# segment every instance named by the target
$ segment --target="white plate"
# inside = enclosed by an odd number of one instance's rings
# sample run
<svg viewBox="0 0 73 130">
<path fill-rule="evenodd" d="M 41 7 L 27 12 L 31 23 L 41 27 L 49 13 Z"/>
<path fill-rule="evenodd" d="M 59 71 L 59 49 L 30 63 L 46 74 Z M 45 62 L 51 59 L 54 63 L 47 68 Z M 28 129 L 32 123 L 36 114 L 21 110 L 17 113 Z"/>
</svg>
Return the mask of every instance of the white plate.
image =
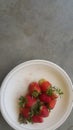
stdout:
<svg viewBox="0 0 73 130">
<path fill-rule="evenodd" d="M 0 102 L 1 108 L 1 112 L 3 116 L 10 126 L 17 130 L 50 130 L 54 130 L 57 128 L 66 120 L 70 113 L 72 109 L 72 83 L 69 77 L 65 71 L 55 64 L 51 62 L 43 60 L 32 60 L 23 63 L 14 68 L 6 77 L 2 84 L 1 89 L 1 97 Z M 62 97 L 63 98 L 59 98 L 55 107 L 51 112 L 49 117 L 45 118 L 43 123 L 33 124 L 20 125 L 18 121 L 18 99 L 20 96 L 21 95 L 25 95 L 26 91 L 27 91 L 28 87 L 27 87 L 29 83 L 33 81 L 37 81 L 42 78 L 44 78 L 48 80 L 52 83 L 52 85 L 62 89 L 62 90 L 64 93 Z"/>
</svg>

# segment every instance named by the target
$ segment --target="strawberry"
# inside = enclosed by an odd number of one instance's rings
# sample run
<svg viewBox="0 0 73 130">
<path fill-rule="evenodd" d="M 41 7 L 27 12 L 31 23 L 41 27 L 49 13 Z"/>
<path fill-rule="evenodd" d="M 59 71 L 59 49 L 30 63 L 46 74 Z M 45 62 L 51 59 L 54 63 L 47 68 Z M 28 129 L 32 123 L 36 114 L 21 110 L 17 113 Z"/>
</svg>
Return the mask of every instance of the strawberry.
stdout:
<svg viewBox="0 0 73 130">
<path fill-rule="evenodd" d="M 45 79 L 40 79 L 38 82 L 40 86 L 44 81 L 47 81 Z"/>
<path fill-rule="evenodd" d="M 24 108 L 20 108 L 20 113 L 26 118 L 28 118 L 30 113 L 30 108 L 25 108 L 27 107 Z"/>
<path fill-rule="evenodd" d="M 44 102 L 45 103 L 49 103 L 51 101 L 51 97 L 43 93 L 39 96 L 40 101 Z"/>
<path fill-rule="evenodd" d="M 55 99 L 58 98 L 58 95 L 54 93 L 51 95 L 51 99 Z"/>
<path fill-rule="evenodd" d="M 49 116 L 49 112 L 48 108 L 44 105 L 45 106 L 41 106 L 40 109 L 40 114 L 39 115 L 43 117 L 48 117 Z"/>
<path fill-rule="evenodd" d="M 20 123 L 24 123 L 27 124 L 28 122 L 37 123 L 41 123 L 43 122 L 43 118 L 46 117 L 48 117 L 51 110 L 55 107 L 57 99 L 60 94 L 60 97 L 63 93 L 60 88 L 56 88 L 55 86 L 51 86 L 53 85 L 48 81 L 44 79 L 40 79 L 38 83 L 36 82 L 31 82 L 28 87 L 28 91 L 29 90 L 26 94 L 25 96 L 20 96 L 19 101 L 19 117 L 18 119 Z"/>
<path fill-rule="evenodd" d="M 25 104 L 26 107 L 31 107 L 36 103 L 36 99 L 33 97 L 29 95 L 28 94 L 25 98 L 26 101 Z"/>
<path fill-rule="evenodd" d="M 55 107 L 56 103 L 56 99 L 52 99 L 54 100 L 51 100 L 49 104 L 49 108 L 52 109 Z"/>
<path fill-rule="evenodd" d="M 50 82 L 46 80 L 42 80 L 42 82 L 40 79 L 39 84 L 40 87 L 42 92 L 47 92 L 45 91 L 49 90 L 50 86 L 51 88 L 51 83 Z"/>
<path fill-rule="evenodd" d="M 29 93 L 34 97 L 38 97 L 38 96 L 41 92 L 41 90 L 38 83 L 36 82 L 32 82 L 31 84 L 30 82 L 29 89 Z"/>
<path fill-rule="evenodd" d="M 32 118 L 32 122 L 37 123 L 42 123 L 43 122 L 43 118 L 42 117 L 38 115 L 34 115 Z"/>
</svg>

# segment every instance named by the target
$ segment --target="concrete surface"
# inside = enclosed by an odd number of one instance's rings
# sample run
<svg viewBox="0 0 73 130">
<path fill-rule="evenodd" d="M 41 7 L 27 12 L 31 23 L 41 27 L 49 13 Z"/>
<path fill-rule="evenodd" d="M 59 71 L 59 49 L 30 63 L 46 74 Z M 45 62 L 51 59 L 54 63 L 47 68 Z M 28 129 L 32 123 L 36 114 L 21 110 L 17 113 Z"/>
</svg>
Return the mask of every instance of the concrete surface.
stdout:
<svg viewBox="0 0 73 130">
<path fill-rule="evenodd" d="M 73 0 L 0 0 L 0 82 L 1 84 L 3 79 L 9 71 L 15 66 L 24 61 L 34 59 L 45 59 L 54 62 L 62 67 L 69 75 L 73 83 Z M 73 110 L 70 115 L 63 125 L 59 128 L 56 130 L 73 130 Z M 0 130 L 13 130 L 5 121 L 1 115 L 0 113 Z"/>
</svg>

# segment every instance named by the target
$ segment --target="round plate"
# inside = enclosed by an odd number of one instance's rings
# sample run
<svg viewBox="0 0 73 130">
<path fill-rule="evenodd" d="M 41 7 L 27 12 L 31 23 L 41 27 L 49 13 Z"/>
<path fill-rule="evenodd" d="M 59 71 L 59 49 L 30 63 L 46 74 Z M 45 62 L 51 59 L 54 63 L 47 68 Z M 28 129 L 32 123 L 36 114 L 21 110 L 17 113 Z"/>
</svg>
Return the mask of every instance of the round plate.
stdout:
<svg viewBox="0 0 73 130">
<path fill-rule="evenodd" d="M 1 106 L 1 112 L 3 116 L 10 126 L 12 126 L 14 129 L 19 130 L 54 130 L 57 128 L 66 120 L 70 113 L 72 108 L 72 83 L 69 77 L 66 73 L 65 71 L 55 64 L 51 62 L 43 60 L 32 60 L 23 63 L 14 68 L 6 77 L 2 84 L 1 89 L 1 100 L 0 98 Z M 33 81 L 37 81 L 42 78 L 44 78 L 48 80 L 52 83 L 52 85 L 57 87 L 61 89 L 63 92 L 64 93 L 62 97 L 58 99 L 57 103 L 55 107 L 51 112 L 49 116 L 50 117 L 44 118 L 44 123 L 38 123 L 38 126 L 36 123 L 32 124 L 29 124 L 31 123 L 25 125 L 23 124 L 21 125 L 18 121 L 18 113 L 19 115 L 18 108 L 18 99 L 21 95 L 25 95 L 26 91 L 27 93 L 29 83 Z"/>
</svg>

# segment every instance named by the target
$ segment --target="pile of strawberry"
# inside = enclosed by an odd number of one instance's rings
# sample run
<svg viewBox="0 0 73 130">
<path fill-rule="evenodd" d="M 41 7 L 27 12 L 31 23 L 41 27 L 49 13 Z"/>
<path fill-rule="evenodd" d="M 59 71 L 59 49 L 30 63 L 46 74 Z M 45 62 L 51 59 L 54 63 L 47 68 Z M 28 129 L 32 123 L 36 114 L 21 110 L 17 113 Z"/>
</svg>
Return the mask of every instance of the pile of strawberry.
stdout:
<svg viewBox="0 0 73 130">
<path fill-rule="evenodd" d="M 52 87 L 52 84 L 48 81 L 44 79 L 42 79 L 37 82 L 31 82 L 28 87 L 28 92 L 25 96 L 21 96 L 19 99 L 19 122 L 22 123 L 29 123 L 27 122 L 35 123 L 39 123 L 43 122 L 43 118 L 48 117 L 50 112 L 51 112 L 51 111 L 55 106 L 57 99 L 59 96 L 60 95 L 64 93 L 61 91 L 62 90 L 55 87 Z"/>
</svg>

